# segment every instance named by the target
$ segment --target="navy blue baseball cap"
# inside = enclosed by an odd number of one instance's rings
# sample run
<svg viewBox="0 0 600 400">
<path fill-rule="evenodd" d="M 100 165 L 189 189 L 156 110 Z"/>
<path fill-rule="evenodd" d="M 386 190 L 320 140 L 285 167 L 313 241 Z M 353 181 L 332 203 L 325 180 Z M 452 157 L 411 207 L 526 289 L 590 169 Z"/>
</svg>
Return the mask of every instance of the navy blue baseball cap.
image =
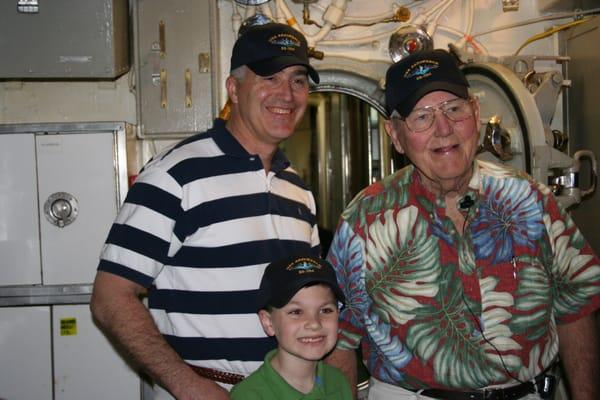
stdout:
<svg viewBox="0 0 600 400">
<path fill-rule="evenodd" d="M 305 37 L 298 31 L 288 25 L 279 23 L 269 23 L 248 27 L 238 39 L 234 45 L 231 58 L 230 71 L 245 65 L 258 75 L 263 76 L 272 75 L 290 66 L 297 65 L 305 66 L 310 77 L 315 83 L 319 83 L 319 73 L 309 64 L 308 47 Z"/>
<path fill-rule="evenodd" d="M 468 90 L 469 84 L 465 76 L 458 66 L 456 58 L 445 50 L 438 49 L 436 50 L 415 52 L 392 65 L 387 71 L 385 93 L 386 106 L 389 116 L 395 110 L 403 117 L 407 116 L 422 97 L 431 92 L 439 90 L 450 92 L 461 98 L 468 98 Z"/>
<path fill-rule="evenodd" d="M 316 257 L 299 255 L 282 259 L 271 263 L 267 266 L 263 275 L 258 292 L 258 310 L 263 309 L 269 306 L 280 308 L 286 305 L 294 296 L 299 290 L 308 285 L 322 283 L 330 286 L 337 300 L 344 305 L 345 298 L 343 293 L 338 285 L 335 272 L 332 266 L 325 260 Z"/>
</svg>

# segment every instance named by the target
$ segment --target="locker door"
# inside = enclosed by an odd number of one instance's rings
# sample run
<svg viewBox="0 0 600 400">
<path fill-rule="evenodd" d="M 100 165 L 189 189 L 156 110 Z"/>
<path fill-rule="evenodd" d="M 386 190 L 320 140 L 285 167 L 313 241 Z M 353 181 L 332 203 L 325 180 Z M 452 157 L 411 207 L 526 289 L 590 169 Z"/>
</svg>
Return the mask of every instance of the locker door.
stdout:
<svg viewBox="0 0 600 400">
<path fill-rule="evenodd" d="M 0 399 L 21 400 L 52 399 L 52 374 L 50 320 L 50 306 L 40 306 L 38 307 L 0 307 Z"/>
<path fill-rule="evenodd" d="M 64 306 L 53 306 L 53 327 L 55 400 L 74 400 L 141 399 L 140 380 L 137 375 L 123 360 L 104 336 L 93 323 L 88 305 L 66 305 Z"/>
<path fill-rule="evenodd" d="M 166 8 L 163 0 L 147 0 L 136 2 L 137 11 L 136 16 L 138 28 L 135 45 L 138 60 L 136 75 L 138 79 L 137 91 L 142 131 L 143 135 L 190 134 L 204 130 L 212 125 L 213 115 L 213 76 L 216 63 L 211 50 L 211 40 L 216 22 L 211 16 L 216 6 L 216 1 L 178 0 L 171 0 Z"/>
<path fill-rule="evenodd" d="M 34 138 L 32 134 L 0 134 L 0 285 L 28 285 L 41 283 L 40 254 L 36 177 Z"/>
<path fill-rule="evenodd" d="M 76 133 L 68 134 L 37 135 L 36 140 L 38 171 L 39 199 L 43 283 L 47 285 L 58 284 L 91 283 L 94 278 L 100 251 L 117 210 L 115 165 L 114 160 L 114 135 L 110 133 Z M 74 216 L 72 222 L 60 226 L 52 222 L 50 213 Z"/>
</svg>

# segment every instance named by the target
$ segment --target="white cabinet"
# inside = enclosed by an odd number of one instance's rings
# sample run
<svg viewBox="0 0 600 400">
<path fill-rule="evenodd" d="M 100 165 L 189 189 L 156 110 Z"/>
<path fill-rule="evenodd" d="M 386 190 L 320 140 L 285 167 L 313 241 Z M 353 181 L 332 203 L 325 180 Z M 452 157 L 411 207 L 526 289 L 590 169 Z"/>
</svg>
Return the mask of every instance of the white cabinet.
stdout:
<svg viewBox="0 0 600 400">
<path fill-rule="evenodd" d="M 0 307 L 0 399 L 15 400 L 73 400 L 140 399 L 141 395 L 140 380 L 136 374 L 117 353 L 110 343 L 96 327 L 92 321 L 88 305 L 56 305 L 50 306 Z"/>
<path fill-rule="evenodd" d="M 0 126 L 0 221 L 0 286 L 17 285 L 58 285 L 91 283 L 94 277 L 99 253 L 126 188 L 125 153 L 125 124 L 105 124 Z"/>
<path fill-rule="evenodd" d="M 121 123 L 0 125 L 0 400 L 141 399 L 140 379 L 93 323 L 88 303 L 101 249 L 127 188 L 125 145 L 126 133 L 131 127 Z"/>
</svg>

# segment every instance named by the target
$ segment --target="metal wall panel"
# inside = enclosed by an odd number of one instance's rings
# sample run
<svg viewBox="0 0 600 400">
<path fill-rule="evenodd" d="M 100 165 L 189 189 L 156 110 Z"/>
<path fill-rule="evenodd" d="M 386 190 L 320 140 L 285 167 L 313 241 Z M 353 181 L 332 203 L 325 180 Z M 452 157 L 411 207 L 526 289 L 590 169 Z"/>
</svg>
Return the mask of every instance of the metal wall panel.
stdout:
<svg viewBox="0 0 600 400">
<path fill-rule="evenodd" d="M 211 41 L 216 42 L 214 30 L 215 19 L 211 18 L 211 14 L 216 6 L 214 0 L 207 1 L 187 0 L 172 0 L 167 3 L 162 0 L 142 0 L 137 3 L 136 17 L 137 35 L 135 44 L 137 60 L 137 91 L 141 134 L 145 136 L 170 135 L 176 134 L 183 135 L 205 130 L 212 125 L 213 115 L 213 81 L 215 61 L 217 57 L 212 54 Z"/>
<path fill-rule="evenodd" d="M 17 7 L 18 3 L 27 3 L 15 0 L 0 1 L 0 53 L 4 62 L 0 62 L 0 78 L 113 78 L 121 75 L 129 69 L 128 17 L 128 0 L 73 0 L 29 1 L 29 7 Z"/>
<path fill-rule="evenodd" d="M 561 52 L 571 58 L 566 67 L 565 76 L 573 82 L 567 92 L 566 100 L 567 108 L 565 122 L 565 128 L 569 135 L 569 147 L 570 155 L 581 149 L 591 149 L 596 155 L 600 156 L 600 114 L 597 109 L 600 102 L 600 53 L 597 49 L 600 41 L 600 17 L 595 17 L 591 21 L 570 29 L 561 35 Z M 572 216 L 580 229 L 595 251 L 600 255 L 600 230 L 597 225 L 600 218 L 600 195 L 598 187 L 595 193 L 588 197 L 584 198 L 582 202 L 572 210 Z M 590 168 L 583 163 L 580 173 L 580 186 L 587 185 L 590 180 L 589 172 Z"/>
</svg>

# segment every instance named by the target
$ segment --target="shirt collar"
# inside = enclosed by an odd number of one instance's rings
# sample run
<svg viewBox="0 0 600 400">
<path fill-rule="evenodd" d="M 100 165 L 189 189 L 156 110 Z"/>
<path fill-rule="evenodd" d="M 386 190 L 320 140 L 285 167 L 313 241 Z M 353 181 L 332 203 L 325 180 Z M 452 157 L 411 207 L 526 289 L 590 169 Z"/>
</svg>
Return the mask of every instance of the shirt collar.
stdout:
<svg viewBox="0 0 600 400">
<path fill-rule="evenodd" d="M 286 400 L 302 400 L 321 399 L 325 397 L 326 393 L 326 389 L 323 374 L 323 362 L 319 361 L 317 364 L 316 376 L 315 383 L 312 390 L 306 394 L 301 393 L 284 380 L 272 366 L 271 361 L 279 349 L 275 349 L 270 351 L 265 358 L 264 368 L 266 368 L 268 372 L 266 375 L 270 385 L 273 387 L 274 393 L 286 393 Z"/>
<path fill-rule="evenodd" d="M 240 144 L 226 127 L 226 121 L 222 119 L 216 119 L 214 122 L 211 136 L 219 148 L 227 155 L 239 158 L 248 158 L 254 156 L 258 157 L 258 155 L 252 155 Z M 271 164 L 272 171 L 276 173 L 285 169 L 290 166 L 290 162 L 282 150 L 278 148 L 272 159 Z"/>
<path fill-rule="evenodd" d="M 411 171 L 409 171 L 411 183 L 413 186 L 415 193 L 426 198 L 438 207 L 445 208 L 446 206 L 444 197 L 440 197 L 436 196 L 426 188 L 422 181 L 422 179 L 417 169 L 414 165 L 410 164 Z M 462 196 L 463 198 L 469 196 L 476 199 L 481 191 L 481 178 L 480 167 L 481 169 L 480 161 L 476 159 L 473 163 L 473 170 L 471 178 L 469 180 L 468 187 L 466 193 Z"/>
</svg>

